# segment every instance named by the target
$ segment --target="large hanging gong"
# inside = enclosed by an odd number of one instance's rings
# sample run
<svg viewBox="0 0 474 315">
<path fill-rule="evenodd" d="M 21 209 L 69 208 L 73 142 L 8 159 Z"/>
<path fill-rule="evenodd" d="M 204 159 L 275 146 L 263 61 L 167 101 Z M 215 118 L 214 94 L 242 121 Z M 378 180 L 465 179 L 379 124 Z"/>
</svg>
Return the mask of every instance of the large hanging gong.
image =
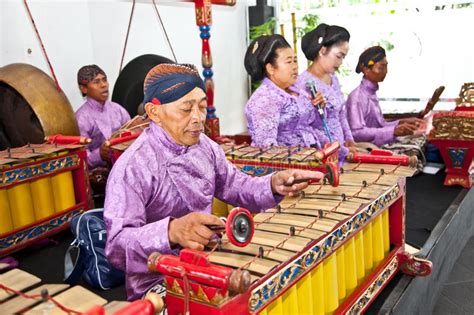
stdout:
<svg viewBox="0 0 474 315">
<path fill-rule="evenodd" d="M 143 90 L 143 84 L 147 73 L 156 65 L 164 63 L 175 63 L 167 58 L 158 55 L 150 54 L 137 57 L 128 63 L 119 74 L 113 90 L 112 99 L 115 102 L 123 106 L 129 113 L 132 118 L 138 113 L 138 108 L 142 102 L 144 97 Z"/>
<path fill-rule="evenodd" d="M 0 150 L 10 147 L 18 147 L 30 143 L 43 143 L 45 136 L 57 134 L 70 135 L 79 135 L 79 131 L 71 105 L 63 92 L 59 91 L 54 81 L 43 71 L 31 65 L 18 63 L 6 65 L 0 68 Z"/>
</svg>

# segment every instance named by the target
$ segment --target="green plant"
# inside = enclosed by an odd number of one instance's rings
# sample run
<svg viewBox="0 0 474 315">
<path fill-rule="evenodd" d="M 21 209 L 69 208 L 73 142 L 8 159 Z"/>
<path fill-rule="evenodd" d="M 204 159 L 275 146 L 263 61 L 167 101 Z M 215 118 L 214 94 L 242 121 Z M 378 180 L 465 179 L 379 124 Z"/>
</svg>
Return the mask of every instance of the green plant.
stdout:
<svg viewBox="0 0 474 315">
<path fill-rule="evenodd" d="M 297 27 L 296 30 L 297 38 L 299 38 L 303 37 L 306 33 L 311 31 L 316 28 L 317 25 L 319 24 L 320 18 L 318 15 L 312 14 L 307 14 L 303 16 L 302 21 L 303 27 Z"/>
<path fill-rule="evenodd" d="M 263 35 L 270 35 L 274 34 L 276 19 L 277 18 L 273 17 L 269 19 L 264 23 L 260 25 L 250 27 L 249 32 L 249 38 L 250 42 L 259 37 Z"/>
</svg>

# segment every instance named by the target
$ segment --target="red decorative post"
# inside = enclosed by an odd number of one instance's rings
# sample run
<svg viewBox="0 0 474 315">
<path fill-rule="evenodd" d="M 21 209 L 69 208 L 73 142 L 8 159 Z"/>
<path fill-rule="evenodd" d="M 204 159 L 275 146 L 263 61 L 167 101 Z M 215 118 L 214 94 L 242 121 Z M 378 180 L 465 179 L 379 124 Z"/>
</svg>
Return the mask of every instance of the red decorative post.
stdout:
<svg viewBox="0 0 474 315">
<path fill-rule="evenodd" d="M 220 136 L 219 125 L 219 120 L 215 113 L 214 100 L 214 84 L 212 78 L 213 74 L 212 67 L 212 57 L 209 44 L 210 32 L 212 22 L 211 7 L 211 0 L 195 0 L 196 23 L 199 27 L 200 32 L 200 36 L 202 40 L 202 57 L 203 75 L 205 79 L 206 92 L 208 100 L 207 101 L 208 105 L 207 110 L 207 118 L 205 128 L 205 132 L 211 139 L 215 139 Z"/>
</svg>

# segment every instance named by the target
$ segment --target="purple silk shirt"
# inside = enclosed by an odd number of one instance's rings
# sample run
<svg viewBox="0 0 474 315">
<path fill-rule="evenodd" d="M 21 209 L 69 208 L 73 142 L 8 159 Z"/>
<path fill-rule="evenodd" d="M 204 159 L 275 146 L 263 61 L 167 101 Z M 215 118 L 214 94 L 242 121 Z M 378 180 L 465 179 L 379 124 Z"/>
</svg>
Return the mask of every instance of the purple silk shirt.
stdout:
<svg viewBox="0 0 474 315">
<path fill-rule="evenodd" d="M 383 116 L 376 93 L 379 85 L 363 78 L 361 84 L 354 90 L 350 94 L 346 103 L 348 119 L 355 141 L 362 142 L 370 142 L 378 146 L 395 142 L 394 128 L 399 124 L 399 120 L 386 122 Z"/>
<path fill-rule="evenodd" d="M 244 207 L 255 213 L 276 205 L 283 197 L 271 193 L 271 175 L 260 177 L 251 177 L 236 169 L 226 158 L 221 148 L 202 133 L 199 143 L 190 147 L 179 145 L 158 125 L 152 123 L 123 154 L 113 167 L 107 183 L 104 216 L 107 229 L 107 239 L 106 254 L 110 262 L 117 268 L 126 271 L 126 287 L 129 300 L 140 299 L 145 292 L 162 279 L 161 275 L 147 271 L 147 259 L 150 254 L 157 251 L 163 254 L 177 254 L 178 250 L 171 249 L 168 237 L 168 227 L 170 218 L 178 218 L 193 212 L 211 213 L 213 196 L 232 205 Z"/>
<path fill-rule="evenodd" d="M 104 105 L 91 98 L 87 97 L 86 101 L 75 113 L 80 131 L 80 135 L 86 137 L 91 138 L 92 142 L 87 147 L 87 154 L 89 169 L 91 170 L 99 166 L 104 166 L 105 162 L 100 158 L 100 148 L 104 141 L 105 141 L 111 137 L 112 133 L 119 129 L 125 123 L 130 120 L 130 116 L 124 108 L 118 104 L 107 100 Z"/>
<path fill-rule="evenodd" d="M 322 93 L 326 99 L 327 103 L 324 109 L 327 125 L 333 141 L 338 141 L 341 146 L 339 153 L 339 159 L 342 163 L 348 153 L 348 149 L 344 145 L 345 141 L 353 140 L 352 134 L 348 123 L 346 115 L 345 100 L 338 80 L 335 74 L 331 75 L 332 86 L 328 85 L 306 70 L 299 75 L 296 85 L 308 95 L 310 95 L 306 87 L 307 81 L 309 80 L 313 80 L 316 86 L 316 90 Z M 322 120 L 316 112 L 315 132 L 322 145 L 324 145 L 329 142 Z"/>
<path fill-rule="evenodd" d="M 301 92 L 294 86 L 289 89 L 298 96 L 290 95 L 276 85 L 269 79 L 265 78 L 260 86 L 252 95 L 248 101 L 245 108 L 245 113 L 247 120 L 248 129 L 252 139 L 252 145 L 262 147 L 267 147 L 271 145 L 292 146 L 300 145 L 306 147 L 313 145 L 320 148 L 320 144 L 318 139 L 315 134 L 313 124 L 315 123 L 316 113 L 306 94 Z"/>
</svg>

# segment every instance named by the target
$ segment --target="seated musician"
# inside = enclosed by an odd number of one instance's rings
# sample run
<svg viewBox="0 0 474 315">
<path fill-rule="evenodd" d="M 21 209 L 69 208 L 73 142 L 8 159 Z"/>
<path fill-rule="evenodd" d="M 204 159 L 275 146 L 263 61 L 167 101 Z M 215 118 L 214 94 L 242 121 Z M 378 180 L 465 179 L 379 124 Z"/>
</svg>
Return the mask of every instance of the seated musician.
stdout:
<svg viewBox="0 0 474 315">
<path fill-rule="evenodd" d="M 403 136 L 412 135 L 423 121 L 417 118 L 407 118 L 399 120 L 390 121 L 386 121 L 383 117 L 378 98 L 376 94 L 380 84 L 386 77 L 388 64 L 384 48 L 377 46 L 373 46 L 364 51 L 360 56 L 358 64 L 356 68 L 356 73 L 362 72 L 363 76 L 361 84 L 351 92 L 346 103 L 348 119 L 355 141 L 360 142 L 370 142 L 378 146 L 394 143 L 397 136 Z"/>
<path fill-rule="evenodd" d="M 78 83 L 82 95 L 86 97 L 86 101 L 76 112 L 76 117 L 81 135 L 93 139 L 87 148 L 87 153 L 88 163 L 90 171 L 98 167 L 103 167 L 107 165 L 108 158 L 106 149 L 104 143 L 111 135 L 125 123 L 130 120 L 130 116 L 124 108 L 118 104 L 108 100 L 109 94 L 109 85 L 105 72 L 96 65 L 88 65 L 81 68 L 78 72 Z"/>
<path fill-rule="evenodd" d="M 347 121 L 344 96 L 342 92 L 340 84 L 335 73 L 341 65 L 349 49 L 349 44 L 350 34 L 345 28 L 335 25 L 329 25 L 322 23 L 313 30 L 305 34 L 302 39 L 301 46 L 304 53 L 308 61 L 312 62 L 308 69 L 299 75 L 296 85 L 307 92 L 306 85 L 310 82 L 314 82 L 317 91 L 322 93 L 327 103 L 324 109 L 324 118 L 318 115 L 315 129 L 322 145 L 324 145 L 332 140 L 332 142 L 337 141 L 341 144 L 341 148 L 339 152 L 339 160 L 343 162 L 349 151 L 356 151 L 352 134 Z"/>
<path fill-rule="evenodd" d="M 316 117 L 316 112 L 307 95 L 294 86 L 298 71 L 295 54 L 285 39 L 280 35 L 273 35 L 269 36 L 262 36 L 253 41 L 247 50 L 245 57 L 245 67 L 254 82 L 264 80 L 247 102 L 245 109 L 245 114 L 247 119 L 248 129 L 252 139 L 252 145 L 266 147 L 271 145 L 292 146 L 300 145 L 307 147 L 313 146 L 320 148 L 320 144 L 313 127 Z M 326 103 L 319 92 L 312 104 Z"/>
<path fill-rule="evenodd" d="M 157 251 L 163 254 L 176 254 L 181 247 L 202 250 L 213 236 L 213 232 L 206 226 L 212 224 L 223 225 L 222 221 L 210 214 L 213 197 L 233 205 L 245 207 L 252 211 L 257 212 L 273 206 L 282 199 L 282 195 L 291 195 L 308 186 L 306 182 L 289 186 L 295 179 L 304 177 L 321 178 L 322 173 L 306 171 L 283 171 L 262 177 L 251 177 L 238 170 L 228 161 L 219 145 L 203 134 L 207 104 L 204 84 L 195 68 L 189 65 L 161 64 L 151 70 L 145 79 L 144 96 L 145 110 L 152 122 L 114 164 L 108 180 L 104 214 L 107 230 L 106 256 L 114 266 L 125 271 L 127 295 L 130 300 L 139 298 L 149 290 L 159 291 L 160 276 L 147 272 L 147 259 L 150 254 Z"/>
</svg>

